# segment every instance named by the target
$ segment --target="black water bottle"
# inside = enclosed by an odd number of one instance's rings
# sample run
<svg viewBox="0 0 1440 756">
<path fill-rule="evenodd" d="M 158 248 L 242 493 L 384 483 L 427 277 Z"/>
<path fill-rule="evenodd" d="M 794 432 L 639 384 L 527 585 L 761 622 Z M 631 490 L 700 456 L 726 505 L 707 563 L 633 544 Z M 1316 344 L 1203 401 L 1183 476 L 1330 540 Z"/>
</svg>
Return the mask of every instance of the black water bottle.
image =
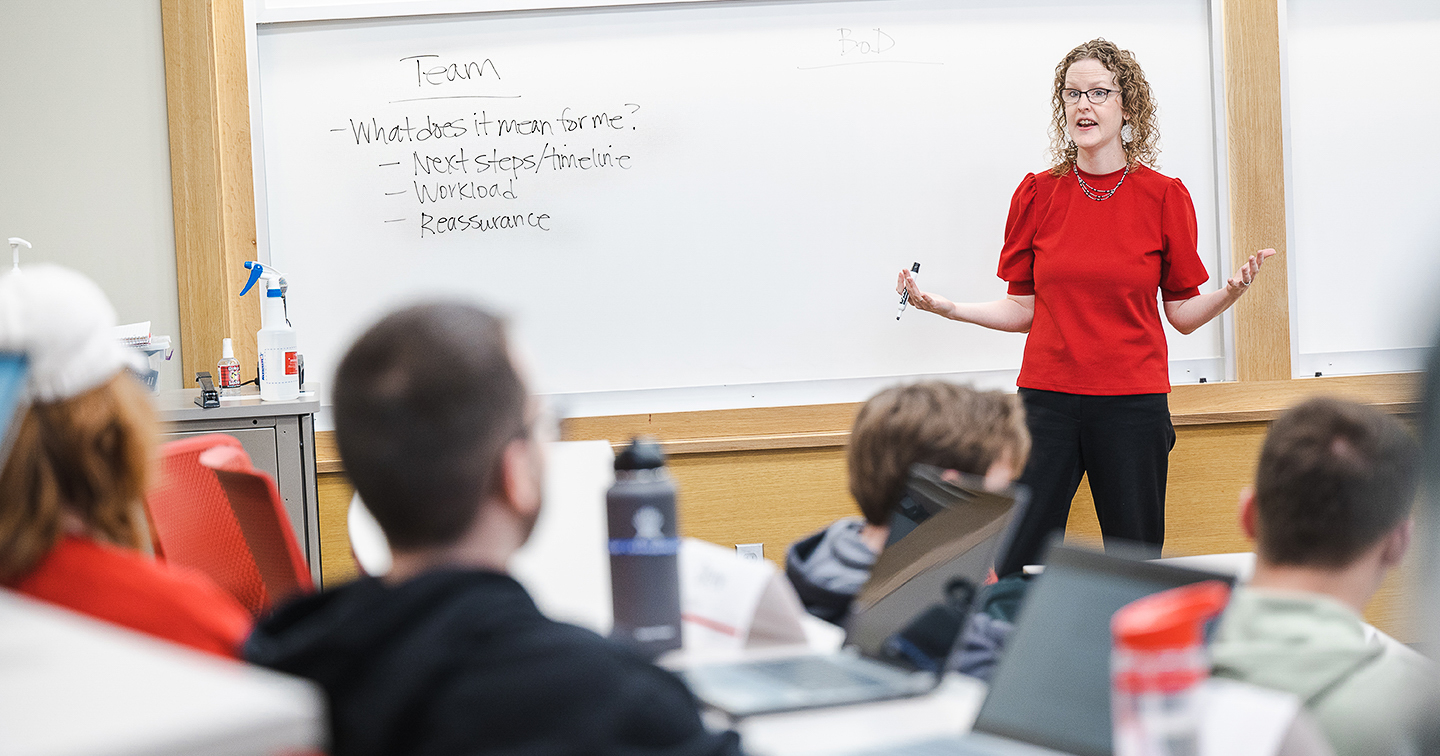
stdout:
<svg viewBox="0 0 1440 756">
<path fill-rule="evenodd" d="M 652 659 L 665 651 L 681 647 L 678 564 L 677 557 L 679 542 L 676 520 L 676 487 L 664 463 L 664 456 L 656 440 L 637 437 L 615 457 L 615 483 L 607 493 L 608 527 L 614 624 L 611 637 L 633 647 Z"/>
</svg>

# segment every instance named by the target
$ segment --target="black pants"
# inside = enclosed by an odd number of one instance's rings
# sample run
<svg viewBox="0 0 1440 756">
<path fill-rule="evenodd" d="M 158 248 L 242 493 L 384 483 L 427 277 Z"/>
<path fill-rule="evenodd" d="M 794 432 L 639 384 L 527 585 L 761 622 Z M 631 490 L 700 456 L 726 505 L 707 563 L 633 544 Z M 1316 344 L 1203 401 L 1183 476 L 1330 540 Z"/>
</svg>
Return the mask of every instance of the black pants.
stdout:
<svg viewBox="0 0 1440 756">
<path fill-rule="evenodd" d="M 1020 394 L 1033 447 L 1020 481 L 1031 489 L 1031 501 L 998 572 L 1001 576 L 1019 571 L 1026 564 L 1039 564 L 1051 533 L 1065 529 L 1073 496 L 1083 475 L 1087 474 L 1107 549 L 1117 540 L 1145 544 L 1158 557 L 1164 536 L 1164 505 L 1169 453 L 1175 442 L 1166 393 L 1116 396 L 1089 396 L 1021 388 Z"/>
</svg>

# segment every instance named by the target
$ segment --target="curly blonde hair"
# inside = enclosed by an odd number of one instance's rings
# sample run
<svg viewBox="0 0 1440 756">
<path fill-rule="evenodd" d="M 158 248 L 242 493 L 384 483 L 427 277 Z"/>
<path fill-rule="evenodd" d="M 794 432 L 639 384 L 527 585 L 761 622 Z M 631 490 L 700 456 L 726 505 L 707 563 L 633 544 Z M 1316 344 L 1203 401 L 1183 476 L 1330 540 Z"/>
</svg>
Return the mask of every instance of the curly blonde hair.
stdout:
<svg viewBox="0 0 1440 756">
<path fill-rule="evenodd" d="M 1121 94 L 1122 108 L 1133 137 L 1122 143 L 1129 167 L 1139 163 L 1158 169 L 1159 135 L 1156 108 L 1150 86 L 1133 54 L 1102 38 L 1097 38 L 1074 48 L 1056 66 L 1052 101 L 1053 111 L 1050 152 L 1053 165 L 1050 174 L 1060 176 L 1075 164 L 1078 148 L 1068 137 L 1066 115 L 1062 92 L 1065 87 L 1065 76 L 1072 64 L 1085 59 L 1095 59 L 1115 75 Z"/>
<path fill-rule="evenodd" d="M 144 390 L 130 375 L 121 373 L 107 382 L 76 397 L 52 403 L 35 403 L 26 410 L 0 477 L 0 582 L 16 581 L 40 562 L 63 536 L 65 512 L 76 514 L 92 537 L 130 548 L 140 548 L 142 533 L 137 506 L 146 490 L 157 436 L 156 420 Z"/>
</svg>

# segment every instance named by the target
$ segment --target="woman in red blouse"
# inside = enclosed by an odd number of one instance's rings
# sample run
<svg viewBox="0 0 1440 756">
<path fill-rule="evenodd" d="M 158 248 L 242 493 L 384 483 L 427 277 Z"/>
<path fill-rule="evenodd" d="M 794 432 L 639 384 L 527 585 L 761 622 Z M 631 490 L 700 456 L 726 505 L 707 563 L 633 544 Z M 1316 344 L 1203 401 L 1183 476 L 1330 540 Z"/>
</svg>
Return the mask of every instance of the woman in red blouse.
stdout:
<svg viewBox="0 0 1440 756">
<path fill-rule="evenodd" d="M 1028 333 L 1018 384 L 1034 444 L 1021 482 L 1031 488 L 1033 499 L 1007 557 L 996 569 L 1002 576 L 1038 560 L 1050 532 L 1064 529 L 1079 480 L 1087 472 L 1105 540 L 1122 539 L 1160 548 L 1164 533 L 1164 499 L 1169 451 L 1175 439 L 1168 408 L 1168 353 L 1156 293 L 1171 324 L 1182 333 L 1190 333 L 1228 308 L 1242 296 L 1274 249 L 1259 250 L 1219 289 L 1202 295 L 1198 287 L 1209 278 L 1196 252 L 1197 226 L 1191 198 L 1181 181 L 1153 171 L 1159 137 L 1150 88 L 1132 54 L 1100 38 L 1076 47 L 1057 65 L 1053 91 L 1052 169 L 1024 177 L 1012 200 L 997 274 L 1008 283 L 1007 298 L 983 303 L 958 303 L 918 289 L 911 273 L 902 270 L 897 286 L 918 309 L 997 330 Z"/>
</svg>

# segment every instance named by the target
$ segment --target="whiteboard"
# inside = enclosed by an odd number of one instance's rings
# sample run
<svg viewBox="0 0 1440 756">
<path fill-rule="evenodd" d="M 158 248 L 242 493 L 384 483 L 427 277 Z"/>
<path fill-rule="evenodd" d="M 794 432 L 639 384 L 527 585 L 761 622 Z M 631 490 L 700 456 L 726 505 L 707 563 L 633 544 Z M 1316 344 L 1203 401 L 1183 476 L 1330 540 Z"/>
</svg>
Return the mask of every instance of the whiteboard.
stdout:
<svg viewBox="0 0 1440 756">
<path fill-rule="evenodd" d="M 1440 193 L 1440 145 L 1435 132 L 1440 110 L 1430 77 L 1435 50 L 1440 49 L 1440 5 L 1431 0 L 1377 0 L 1360 4 L 1344 0 L 1289 0 L 1287 9 L 1288 133 L 1292 322 L 1294 376 L 1422 370 L 1440 319 Z"/>
<path fill-rule="evenodd" d="M 1209 5 L 1191 0 L 1054 5 L 966 1 L 886 0 L 879 2 L 719 3 L 256 24 L 257 164 L 262 245 L 291 282 L 290 310 L 311 375 L 329 376 L 347 344 L 370 322 L 398 303 L 442 295 L 478 300 L 507 315 L 530 363 L 536 388 L 561 400 L 565 414 L 607 414 L 862 400 L 882 384 L 913 375 L 967 378 L 983 385 L 1013 385 L 1025 336 L 997 333 L 912 311 L 896 322 L 895 271 L 920 261 L 922 286 L 962 301 L 1004 297 L 995 269 L 1010 197 L 1025 173 L 1045 170 L 1050 89 L 1055 62 L 1074 45 L 1100 35 L 1136 51 L 1161 107 L 1162 171 L 1184 179 L 1197 205 L 1201 256 L 1215 281 L 1220 254 L 1216 194 L 1215 92 Z M 1171 331 L 1172 374 L 1178 382 L 1224 378 L 1224 337 L 1218 323 L 1185 338 Z"/>
</svg>

